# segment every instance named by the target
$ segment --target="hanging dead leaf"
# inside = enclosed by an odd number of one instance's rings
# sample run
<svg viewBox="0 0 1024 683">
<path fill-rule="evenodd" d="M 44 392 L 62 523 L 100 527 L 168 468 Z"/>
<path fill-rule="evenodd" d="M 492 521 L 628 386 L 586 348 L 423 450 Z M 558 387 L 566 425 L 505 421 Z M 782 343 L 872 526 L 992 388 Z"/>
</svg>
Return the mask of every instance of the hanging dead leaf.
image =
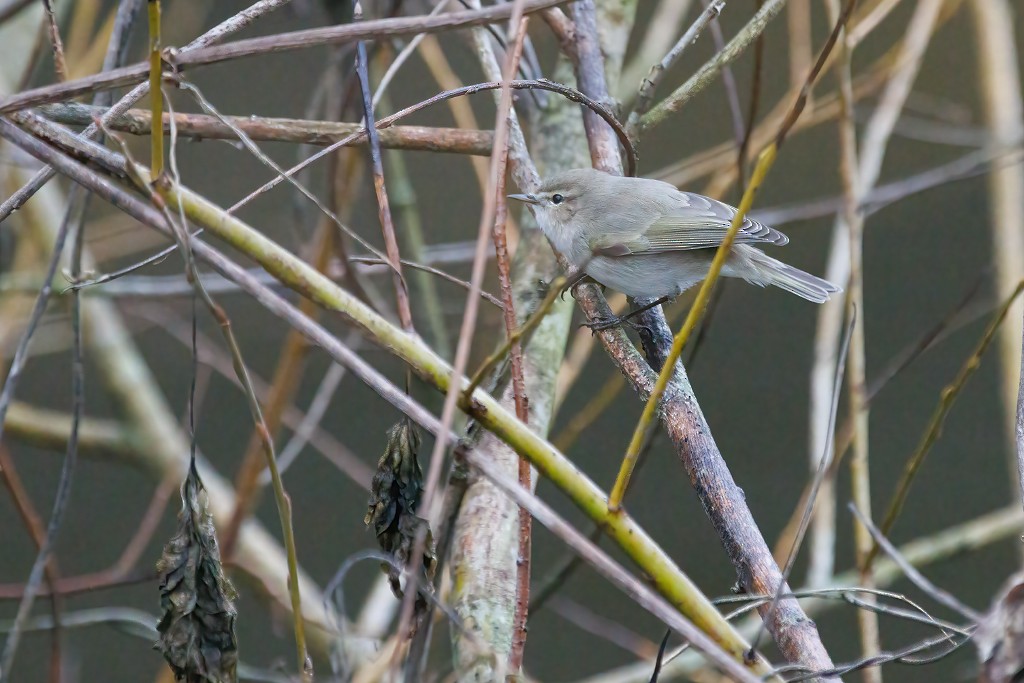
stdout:
<svg viewBox="0 0 1024 683">
<path fill-rule="evenodd" d="M 423 586 L 429 588 L 436 565 L 433 540 L 427 521 L 415 514 L 423 492 L 423 474 L 418 460 L 419 436 L 416 429 L 408 419 L 403 419 L 388 431 L 386 448 L 380 459 L 371 486 L 371 492 L 364 523 L 368 526 L 372 525 L 382 549 L 393 556 L 400 567 L 407 567 L 413 555 L 416 537 L 422 527 L 426 527 L 426 539 L 422 560 Z M 382 567 L 387 574 L 394 593 L 401 598 L 400 572 L 386 562 Z M 426 603 L 422 596 L 417 596 L 417 607 L 423 607 Z"/>
<path fill-rule="evenodd" d="M 182 487 L 182 509 L 179 514 L 177 531 L 165 547 L 158 565 L 163 615 L 158 625 L 160 638 L 156 646 L 163 654 L 178 680 L 194 683 L 235 683 L 237 662 L 235 591 L 223 571 L 212 518 L 208 511 L 206 493 L 198 474 L 193 464 Z"/>
</svg>

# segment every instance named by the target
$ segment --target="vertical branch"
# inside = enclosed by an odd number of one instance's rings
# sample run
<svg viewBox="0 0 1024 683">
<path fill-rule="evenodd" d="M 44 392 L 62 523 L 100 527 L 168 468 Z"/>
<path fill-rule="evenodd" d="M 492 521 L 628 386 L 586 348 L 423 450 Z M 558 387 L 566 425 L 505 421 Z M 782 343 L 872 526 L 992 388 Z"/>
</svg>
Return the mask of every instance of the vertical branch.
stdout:
<svg viewBox="0 0 1024 683">
<path fill-rule="evenodd" d="M 360 86 L 365 124 L 367 132 L 375 192 L 378 206 L 378 214 L 385 243 L 386 253 L 392 269 L 399 319 L 403 329 L 409 332 L 414 331 L 408 288 L 402 273 L 401 258 L 393 223 L 385 184 L 379 136 L 374 119 L 372 97 L 370 90 L 366 47 L 364 41 L 358 41 L 356 48 L 356 69 Z"/>
<path fill-rule="evenodd" d="M 409 259 L 418 263 L 424 263 L 424 240 L 419 206 L 414 186 L 410 179 L 402 152 L 394 149 L 390 149 L 386 152 L 389 159 L 389 173 L 391 177 L 391 198 L 404 226 L 404 231 Z M 444 312 L 434 276 L 426 272 L 418 271 L 409 276 L 416 282 L 416 288 L 422 299 L 422 309 L 431 333 L 433 346 L 444 359 L 451 359 L 451 340 L 444 318 Z"/>
<path fill-rule="evenodd" d="M 760 34 L 755 42 L 754 51 L 754 62 L 750 96 L 746 120 L 739 146 L 737 157 L 737 173 L 740 187 L 744 184 L 746 162 L 760 102 L 764 55 L 764 45 L 765 41 L 764 34 Z M 758 11 L 763 4 L 763 0 L 755 0 Z M 723 75 L 730 72 L 723 70 Z"/>
<path fill-rule="evenodd" d="M 578 57 L 577 80 L 580 91 L 607 107 L 614 104 L 609 96 L 604 69 L 605 59 L 598 41 L 597 14 L 594 0 L 578 0 L 572 4 L 572 18 L 576 27 L 576 52 Z M 621 176 L 622 167 L 617 140 L 610 125 L 593 111 L 586 107 L 583 111 L 583 121 L 594 167 Z"/>
<path fill-rule="evenodd" d="M 148 0 L 149 50 L 149 92 L 151 104 L 152 120 L 158 122 L 162 120 L 163 104 L 161 86 L 162 63 L 161 56 L 161 0 Z M 164 161 L 163 157 L 164 153 L 163 146 L 164 140 L 162 131 L 158 127 L 151 135 L 151 174 L 154 179 L 158 178 L 163 170 Z"/>
<path fill-rule="evenodd" d="M 456 379 L 464 375 L 469 359 L 469 353 L 475 332 L 481 287 L 486 263 L 487 239 L 493 230 L 498 208 L 497 189 L 503 181 L 505 170 L 502 164 L 507 155 L 501 153 L 508 148 L 510 137 L 510 123 L 515 121 L 512 105 L 512 93 L 509 84 L 516 72 L 514 67 L 503 74 L 496 116 L 494 144 L 490 162 L 488 188 L 483 197 L 484 202 L 479 223 L 470 282 L 470 288 L 460 329 L 450 381 L 446 391 L 441 417 L 441 428 L 436 437 L 425 484 L 421 508 L 430 511 L 438 486 L 450 429 L 461 391 L 461 385 Z M 406 592 L 400 624 L 409 624 L 415 590 L 409 587 Z M 417 550 L 408 569 L 410 586 L 417 582 L 422 553 Z M 518 29 L 523 14 L 524 0 L 516 0 L 512 9 L 510 25 Z M 422 531 L 417 539 L 418 548 L 423 536 Z"/>
<path fill-rule="evenodd" d="M 839 121 L 840 163 L 839 168 L 843 191 L 842 222 L 845 226 L 849 259 L 849 275 L 847 289 L 846 318 L 849 325 L 859 313 L 861 323 L 852 329 L 847 365 L 850 421 L 853 426 L 853 453 L 850 463 L 852 496 L 856 506 L 871 518 L 871 506 L 868 449 L 868 408 L 866 395 L 865 340 L 864 330 L 862 249 L 863 243 L 863 216 L 858 209 L 860 195 L 853 103 L 851 67 L 852 56 L 848 33 L 844 31 L 837 48 L 839 89 L 841 104 Z M 869 657 L 876 655 L 881 648 L 877 613 L 866 609 L 857 611 L 862 656 Z M 866 561 L 874 543 L 867 526 L 854 521 L 854 546 L 862 584 L 871 589 L 874 584 Z M 881 683 L 881 668 L 873 667 L 863 670 L 864 683 Z M 838 13 L 837 2 L 828 5 L 833 14 Z"/>
<path fill-rule="evenodd" d="M 43 0 L 44 11 L 47 24 L 47 29 L 53 52 L 55 69 L 58 80 L 62 81 L 66 80 L 68 76 L 67 67 L 64 50 L 57 21 L 53 8 L 53 4 L 52 0 Z"/>
<path fill-rule="evenodd" d="M 844 213 L 837 222 L 837 230 L 844 226 L 848 234 L 849 264 L 849 307 L 856 306 L 861 320 L 865 319 L 863 304 L 862 242 L 864 217 L 858 208 L 863 198 L 874 186 L 880 174 L 888 142 L 918 73 L 925 52 L 935 28 L 943 2 L 939 0 L 919 0 L 909 24 L 899 55 L 899 64 L 882 94 L 877 108 L 865 129 L 862 143 L 858 154 L 853 117 L 852 78 L 850 74 L 851 44 L 849 35 L 844 32 L 838 68 L 841 95 L 840 138 L 842 159 L 840 168 L 844 189 Z M 865 377 L 865 346 L 863 323 L 854 330 L 848 361 L 851 417 L 854 430 L 854 448 L 850 466 L 854 502 L 869 520 L 871 516 L 868 458 L 868 419 Z M 874 542 L 868 529 L 856 522 L 854 532 L 858 565 L 862 573 L 862 583 L 869 588 L 872 584 L 871 569 L 866 561 L 871 554 Z M 861 609 L 858 613 L 864 656 L 872 656 L 880 650 L 877 613 Z M 867 681 L 881 681 L 879 669 L 867 669 L 864 674 Z"/>
<path fill-rule="evenodd" d="M 508 208 L 505 193 L 505 184 L 508 150 L 507 146 L 497 151 L 499 155 L 496 194 L 496 208 L 493 235 L 502 301 L 504 305 L 503 314 L 507 337 L 511 338 L 518 324 L 513 293 L 506 230 Z M 516 570 L 516 604 L 513 625 L 512 643 L 509 655 L 509 672 L 520 671 L 525 646 L 530 587 L 531 547 L 531 515 L 527 509 L 519 506 L 519 549 Z M 512 389 L 516 415 L 525 425 L 530 421 L 523 365 L 523 350 L 520 341 L 514 340 L 510 349 Z M 528 17 L 523 17 L 515 30 L 515 42 L 506 57 L 505 73 L 509 79 L 517 72 L 529 21 Z M 531 491 L 531 467 L 528 461 L 520 456 L 518 462 L 518 482 L 525 490 Z"/>
<path fill-rule="evenodd" d="M 1015 42 L 1012 6 L 1004 0 L 972 0 L 971 7 L 978 53 L 978 78 L 986 123 L 990 131 L 992 146 L 1001 149 L 1009 149 L 1024 143 L 1024 105 L 1021 88 L 1020 56 Z M 999 164 L 988 176 L 993 253 L 999 298 L 1007 297 L 1024 273 L 1024 166 L 1019 164 Z M 1014 410 L 1018 392 L 1016 364 L 1019 360 L 1018 349 L 1024 330 L 1024 304 L 1018 303 L 1010 316 L 1011 324 L 1006 324 L 999 334 L 999 350 L 1003 369 L 1000 375 L 1002 400 L 1011 435 L 1015 433 L 1018 445 L 1024 437 L 1024 414 L 1021 406 Z M 1024 496 L 1020 490 L 1013 493 L 1020 501 Z M 1017 471 L 1011 459 L 1011 471 Z"/>
<path fill-rule="evenodd" d="M 470 628 L 452 637 L 456 672 L 459 681 L 498 680 L 507 662 L 510 675 L 518 672 L 512 667 L 521 665 L 524 621 L 527 615 L 529 572 L 520 562 L 527 557 L 528 530 L 523 526 L 523 510 L 488 479 L 473 477 L 466 491 L 454 529 L 450 564 L 454 587 L 450 599 L 454 609 Z M 563 356 L 572 303 L 557 301 L 554 312 L 544 317 L 527 342 L 522 343 L 523 392 L 508 384 L 501 392 L 501 405 L 512 408 L 519 394 L 530 397 L 516 409 L 526 411 L 531 432 L 546 435 L 551 420 L 558 364 Z M 547 168 L 572 168 L 588 163 L 581 137 L 577 106 L 560 98 L 552 98 L 531 109 L 534 150 Z M 516 316 L 512 324 L 517 325 L 538 307 L 537 281 L 551 282 L 559 269 L 550 248 L 538 229 L 522 232 L 509 266 L 510 291 Z M 534 188 L 538 181 L 514 110 L 509 110 L 506 122 L 509 130 L 508 163 L 513 180 L 523 189 Z M 481 435 L 476 449 L 511 478 L 528 470 L 514 451 L 490 432 Z M 481 30 L 474 32 L 474 44 L 487 79 L 505 81 L 509 58 L 515 56 L 517 41 L 510 37 L 504 68 L 495 56 L 490 36 Z M 495 654 L 487 655 L 474 641 L 485 641 Z M 519 477 L 520 484 L 535 485 L 531 478 Z M 511 31 L 517 31 L 520 22 L 511 22 Z M 523 214 L 524 223 L 533 220 L 528 214 Z"/>
<path fill-rule="evenodd" d="M 78 433 L 83 401 L 80 372 L 82 368 L 80 349 L 73 357 L 72 391 L 73 405 L 71 426 L 65 458 L 63 463 L 45 536 L 33 564 L 11 629 L 0 655 L 0 683 L 10 680 L 10 673 L 20 641 L 20 636 L 29 615 L 58 533 L 61 528 L 69 499 L 78 457 Z M 3 420 L 28 355 L 29 344 L 44 311 L 52 290 L 52 284 L 57 265 L 61 259 L 74 212 L 68 210 L 57 233 L 47 274 L 33 310 L 32 316 L 20 342 L 0 396 L 0 437 L 3 431 Z M 74 331 L 78 335 L 78 328 L 73 319 Z"/>
</svg>

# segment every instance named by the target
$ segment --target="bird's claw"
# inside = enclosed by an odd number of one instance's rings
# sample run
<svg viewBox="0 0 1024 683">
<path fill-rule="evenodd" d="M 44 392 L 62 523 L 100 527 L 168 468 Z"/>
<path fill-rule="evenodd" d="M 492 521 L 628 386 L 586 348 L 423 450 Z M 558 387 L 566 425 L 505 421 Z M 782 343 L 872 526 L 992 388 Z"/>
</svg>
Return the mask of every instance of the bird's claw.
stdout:
<svg viewBox="0 0 1024 683">
<path fill-rule="evenodd" d="M 627 318 L 623 316 L 613 316 L 609 318 L 601 318 L 581 323 L 580 327 L 586 327 L 590 329 L 593 335 L 600 331 L 604 331 L 610 329 L 626 324 L 633 326 L 632 322 Z"/>
</svg>

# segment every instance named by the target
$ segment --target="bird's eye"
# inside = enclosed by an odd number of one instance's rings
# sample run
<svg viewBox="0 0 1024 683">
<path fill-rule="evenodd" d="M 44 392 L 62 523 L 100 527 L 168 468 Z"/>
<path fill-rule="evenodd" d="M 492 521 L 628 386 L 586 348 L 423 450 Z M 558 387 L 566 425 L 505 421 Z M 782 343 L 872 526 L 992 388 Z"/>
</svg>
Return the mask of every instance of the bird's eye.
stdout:
<svg viewBox="0 0 1024 683">
<path fill-rule="evenodd" d="M 564 197 L 560 194 L 555 193 L 551 198 L 551 202 L 556 205 L 560 204 L 564 201 Z"/>
</svg>

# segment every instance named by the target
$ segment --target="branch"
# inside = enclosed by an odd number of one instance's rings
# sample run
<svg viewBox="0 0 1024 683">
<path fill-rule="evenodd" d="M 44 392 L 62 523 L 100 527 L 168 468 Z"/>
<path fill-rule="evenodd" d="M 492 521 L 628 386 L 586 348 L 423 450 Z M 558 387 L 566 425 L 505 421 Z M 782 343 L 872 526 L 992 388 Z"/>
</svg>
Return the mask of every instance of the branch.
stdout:
<svg viewBox="0 0 1024 683">
<path fill-rule="evenodd" d="M 770 22 L 786 4 L 786 0 L 767 0 L 742 30 L 726 45 L 724 50 L 719 51 L 682 85 L 640 119 L 639 130 L 641 134 L 662 123 L 679 110 L 715 79 L 722 68 L 731 63 L 764 32 Z"/>
<path fill-rule="evenodd" d="M 562 454 L 520 422 L 494 399 L 479 389 L 469 399 L 460 399 L 460 407 L 519 454 L 526 458 L 590 518 L 603 526 L 609 536 L 649 577 L 655 589 L 738 660 L 744 660 L 746 645 L 711 603 L 638 524 L 624 512 L 610 516 L 605 494 Z M 184 188 L 173 185 L 168 190 L 168 203 L 175 207 L 180 202 L 187 217 L 252 258 L 290 288 L 330 310 L 339 312 L 370 340 L 403 360 L 428 383 L 445 392 L 452 381 L 452 369 L 419 340 L 394 327 L 353 295 L 271 240 L 262 233 Z M 0 135 L 156 230 L 164 230 L 162 219 L 154 209 L 94 172 L 43 144 L 0 117 Z M 291 315 L 284 306 L 275 306 L 267 302 L 280 299 L 269 290 L 255 287 L 248 291 L 276 315 L 285 316 L 313 341 L 336 354 L 340 345 L 330 335 L 313 337 L 316 326 Z M 252 278 L 243 270 L 200 241 L 192 246 L 197 257 L 241 284 Z M 202 475 L 210 494 L 212 513 L 222 521 L 227 511 L 214 500 L 226 501 L 230 499 L 222 480 L 208 469 Z M 245 527 L 239 545 L 239 560 L 264 565 L 282 562 L 277 547 L 272 558 L 240 552 L 251 547 L 245 544 L 244 532 L 263 534 L 257 527 Z M 106 361 L 120 365 L 124 371 L 149 373 L 119 353 L 120 344 L 111 344 L 112 356 Z M 164 407 L 139 400 L 124 407 L 132 415 Z M 174 451 L 171 466 L 179 472 L 185 463 L 179 456 L 187 446 Z M 762 659 L 750 664 L 755 672 L 762 674 L 769 672 Z M 356 373 L 356 364 L 364 362 L 353 353 L 345 362 Z M 316 594 L 315 587 L 302 587 L 304 599 Z M 117 323 L 110 332 L 127 337 L 126 331 Z M 469 383 L 465 377 L 456 377 L 460 389 Z M 653 384 L 653 373 L 647 368 L 647 385 Z"/>
<path fill-rule="evenodd" d="M 334 143 L 364 129 L 360 124 L 339 122 L 251 116 L 223 116 L 231 125 L 226 125 L 218 117 L 202 114 L 176 112 L 173 117 L 176 134 L 182 138 L 229 140 L 238 139 L 233 127 L 241 130 L 254 141 L 288 142 L 322 146 Z M 489 156 L 493 143 L 493 132 L 461 129 L 418 126 L 393 126 L 379 131 L 381 146 L 385 148 Z M 46 104 L 39 108 L 39 113 L 49 120 L 66 125 L 88 125 L 105 114 L 109 109 L 73 103 Z M 110 121 L 107 127 L 112 130 L 138 135 L 150 135 L 152 131 L 152 114 L 147 110 L 132 109 Z M 166 112 L 163 117 L 163 131 L 170 132 L 172 117 Z M 352 144 L 366 145 L 366 137 L 358 137 Z"/>
</svg>

